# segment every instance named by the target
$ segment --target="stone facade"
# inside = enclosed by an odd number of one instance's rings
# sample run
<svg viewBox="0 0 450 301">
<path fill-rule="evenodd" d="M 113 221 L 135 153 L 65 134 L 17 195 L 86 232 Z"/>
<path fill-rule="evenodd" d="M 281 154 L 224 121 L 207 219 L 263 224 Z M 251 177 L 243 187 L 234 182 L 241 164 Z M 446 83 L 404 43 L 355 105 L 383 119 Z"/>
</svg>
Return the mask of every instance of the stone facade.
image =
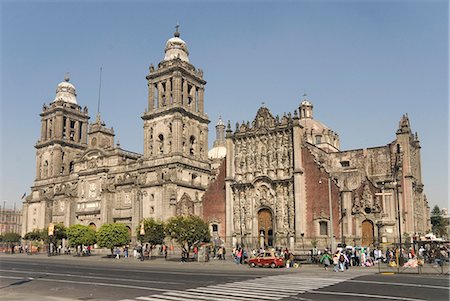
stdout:
<svg viewBox="0 0 450 301">
<path fill-rule="evenodd" d="M 144 153 L 140 154 L 124 150 L 114 140 L 113 128 L 107 128 L 98 114 L 88 130 L 88 108 L 81 109 L 77 102 L 75 88 L 67 79 L 58 85 L 56 98 L 48 106 L 44 105 L 41 115 L 42 125 L 41 137 L 37 144 L 37 172 L 32 191 L 24 203 L 24 219 L 23 234 L 37 228 L 46 228 L 50 222 L 62 222 L 67 226 L 78 223 L 98 227 L 105 223 L 117 222 L 126 224 L 134 237 L 137 227 L 142 219 L 151 217 L 161 220 L 166 220 L 174 215 L 187 214 L 203 215 L 202 198 L 213 174 L 208 156 L 208 118 L 204 111 L 204 88 L 203 71 L 189 63 L 187 46 L 177 33 L 166 42 L 165 57 L 156 68 L 151 64 L 147 78 L 148 84 L 148 107 L 142 117 L 144 124 Z"/>
<path fill-rule="evenodd" d="M 93 123 L 88 124 L 89 117 L 87 108 L 81 109 L 77 102 L 75 88 L 67 79 L 58 85 L 55 100 L 44 106 L 41 115 L 41 136 L 36 145 L 36 178 L 30 195 L 26 197 L 23 208 L 23 234 L 37 228 L 46 228 L 50 222 L 62 222 L 67 226 L 78 223 L 98 227 L 105 223 L 117 222 L 127 224 L 133 236 L 141 220 L 150 217 L 164 221 L 175 215 L 194 214 L 201 216 L 210 224 L 213 237 L 230 245 L 241 243 L 248 246 L 286 246 L 292 249 L 308 248 L 316 244 L 321 248 L 339 242 L 362 245 L 397 241 L 399 224 L 402 233 L 423 234 L 429 229 L 429 208 L 424 194 L 421 175 L 420 146 L 417 134 L 413 135 L 407 115 L 402 117 L 394 141 L 383 146 L 364 149 L 341 151 L 339 135 L 313 117 L 313 104 L 305 97 L 292 113 L 274 117 L 266 106 L 259 108 L 253 121 L 237 124 L 234 131 L 220 119 L 216 126 L 216 139 L 212 149 L 208 151 L 208 117 L 204 110 L 204 91 L 206 82 L 203 78 L 203 71 L 190 64 L 187 46 L 177 33 L 166 42 L 165 57 L 156 67 L 151 64 L 147 78 L 148 93 L 147 108 L 143 114 L 144 142 L 143 154 L 126 151 L 116 142 L 113 128 L 107 128 L 98 114 Z"/>
</svg>

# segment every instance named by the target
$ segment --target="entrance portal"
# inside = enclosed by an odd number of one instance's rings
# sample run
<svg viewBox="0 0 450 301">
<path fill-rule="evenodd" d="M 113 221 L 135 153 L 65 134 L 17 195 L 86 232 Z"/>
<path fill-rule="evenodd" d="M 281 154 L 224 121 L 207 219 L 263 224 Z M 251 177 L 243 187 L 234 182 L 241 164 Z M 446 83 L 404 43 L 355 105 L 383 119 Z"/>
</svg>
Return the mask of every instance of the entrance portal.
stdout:
<svg viewBox="0 0 450 301">
<path fill-rule="evenodd" d="M 264 236 L 264 242 L 265 246 L 273 246 L 273 219 L 272 212 L 268 209 L 261 209 L 258 213 L 258 223 L 259 235 L 263 234 Z"/>
<path fill-rule="evenodd" d="M 374 226 L 372 221 L 368 220 L 364 220 L 362 223 L 362 240 L 361 244 L 364 248 L 365 247 L 373 245 L 374 239 Z"/>
</svg>

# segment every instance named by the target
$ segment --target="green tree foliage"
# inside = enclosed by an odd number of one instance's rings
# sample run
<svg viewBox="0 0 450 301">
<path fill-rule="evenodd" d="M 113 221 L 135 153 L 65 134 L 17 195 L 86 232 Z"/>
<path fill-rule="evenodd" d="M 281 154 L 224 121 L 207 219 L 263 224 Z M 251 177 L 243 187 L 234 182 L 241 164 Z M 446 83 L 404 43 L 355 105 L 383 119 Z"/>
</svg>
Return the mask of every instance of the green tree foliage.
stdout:
<svg viewBox="0 0 450 301">
<path fill-rule="evenodd" d="M 3 236 L 3 242 L 10 243 L 19 243 L 21 239 L 21 236 L 19 234 L 11 232 L 7 233 L 5 233 L 1 236 Z"/>
<path fill-rule="evenodd" d="M 7 232 L 9 233 L 4 233 L 2 236 L 2 241 L 8 244 L 11 248 L 11 253 L 14 253 L 14 246 L 15 244 L 20 242 L 21 238 L 21 237 L 19 234 L 11 232 Z"/>
<path fill-rule="evenodd" d="M 44 230 L 34 229 L 32 231 L 25 234 L 24 237 L 25 240 L 36 241 L 44 240 L 43 239 Z"/>
<path fill-rule="evenodd" d="M 138 239 L 142 242 L 148 242 L 151 246 L 160 245 L 164 243 L 165 234 L 165 230 L 164 223 L 159 221 L 156 221 L 152 218 L 148 219 L 143 219 L 145 235 L 138 234 Z M 136 233 L 140 233 L 141 228 L 140 224 L 136 229 Z"/>
<path fill-rule="evenodd" d="M 101 247 L 110 248 L 112 255 L 114 247 L 126 245 L 130 242 L 130 234 L 128 228 L 124 224 L 116 223 L 111 223 L 109 224 L 103 224 L 99 229 L 97 233 L 97 241 L 99 246 Z"/>
<path fill-rule="evenodd" d="M 53 235 L 48 235 L 48 227 L 41 232 L 41 237 L 44 242 L 53 244 L 55 247 L 55 251 L 57 244 L 63 239 L 67 239 L 66 228 L 63 223 L 56 223 L 58 224 L 54 224 L 54 230 Z"/>
<path fill-rule="evenodd" d="M 178 244 L 187 252 L 194 246 L 200 243 L 205 242 L 209 242 L 211 238 L 208 225 L 199 217 L 192 215 L 187 216 L 176 216 L 169 219 L 166 224 L 166 232 L 171 238 L 175 239 Z"/>
<path fill-rule="evenodd" d="M 97 239 L 96 235 L 96 231 L 92 227 L 79 224 L 75 224 L 67 228 L 67 237 L 69 240 L 69 245 L 75 247 L 83 245 L 91 245 L 95 244 Z"/>
<path fill-rule="evenodd" d="M 446 226 L 448 225 L 448 221 L 443 218 L 442 213 L 439 207 L 439 206 L 436 205 L 433 209 L 431 213 L 431 217 L 432 231 L 436 236 L 441 237 L 446 236 Z"/>
</svg>

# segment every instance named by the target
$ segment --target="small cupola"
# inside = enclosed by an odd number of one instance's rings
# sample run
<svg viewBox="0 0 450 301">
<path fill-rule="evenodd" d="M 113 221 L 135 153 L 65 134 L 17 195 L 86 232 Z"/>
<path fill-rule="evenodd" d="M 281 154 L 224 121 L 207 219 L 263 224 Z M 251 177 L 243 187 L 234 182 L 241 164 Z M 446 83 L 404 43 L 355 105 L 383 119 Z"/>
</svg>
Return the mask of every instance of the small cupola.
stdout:
<svg viewBox="0 0 450 301">
<path fill-rule="evenodd" d="M 305 97 L 308 95 L 304 94 L 303 97 L 304 97 L 301 103 L 299 108 L 300 114 L 300 119 L 313 119 L 313 106 L 311 102 Z"/>
</svg>

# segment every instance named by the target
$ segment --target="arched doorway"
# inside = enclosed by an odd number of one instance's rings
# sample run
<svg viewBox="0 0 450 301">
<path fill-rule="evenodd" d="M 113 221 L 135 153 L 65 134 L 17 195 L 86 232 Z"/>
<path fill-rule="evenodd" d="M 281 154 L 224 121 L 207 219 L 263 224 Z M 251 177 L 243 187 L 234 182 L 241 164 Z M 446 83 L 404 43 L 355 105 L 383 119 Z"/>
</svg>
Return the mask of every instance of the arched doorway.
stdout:
<svg viewBox="0 0 450 301">
<path fill-rule="evenodd" d="M 362 223 L 362 240 L 361 244 L 364 248 L 365 247 L 373 245 L 374 239 L 374 226 L 372 221 L 368 220 L 364 220 Z"/>
<path fill-rule="evenodd" d="M 264 236 L 264 242 L 265 246 L 273 246 L 273 217 L 272 213 L 269 209 L 266 208 L 262 209 L 258 212 L 258 223 L 259 235 L 263 234 Z"/>
<path fill-rule="evenodd" d="M 96 230 L 96 224 L 92 222 L 89 224 L 89 227 L 95 230 Z"/>
</svg>

